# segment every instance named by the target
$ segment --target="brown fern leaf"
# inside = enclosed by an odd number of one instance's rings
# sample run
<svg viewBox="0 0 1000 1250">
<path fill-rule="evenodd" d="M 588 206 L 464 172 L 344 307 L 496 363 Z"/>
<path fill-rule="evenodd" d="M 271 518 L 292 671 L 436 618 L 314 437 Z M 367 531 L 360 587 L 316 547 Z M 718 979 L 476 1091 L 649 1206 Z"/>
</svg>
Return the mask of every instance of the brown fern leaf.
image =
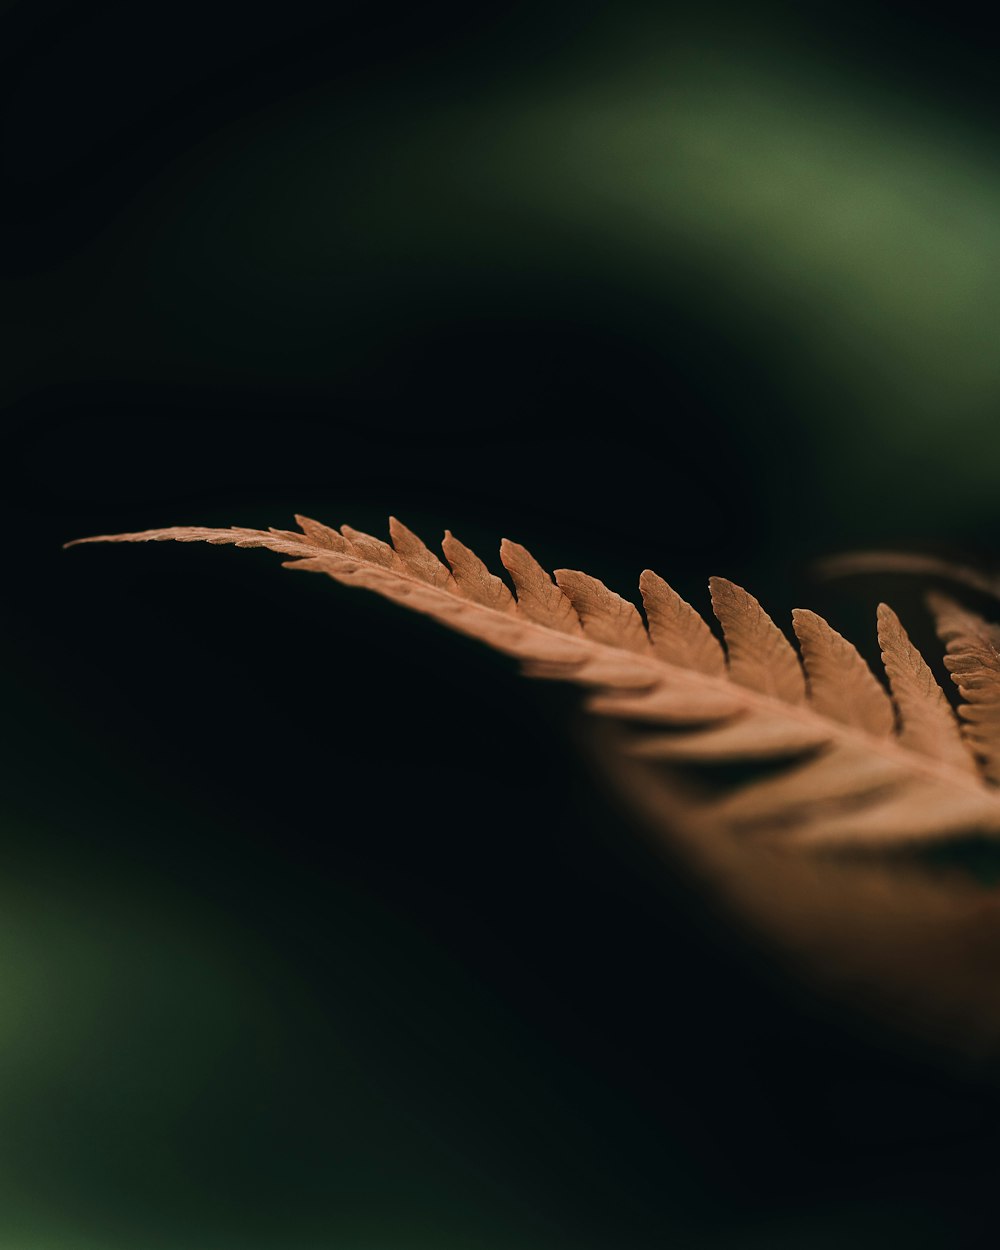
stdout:
<svg viewBox="0 0 1000 1250">
<path fill-rule="evenodd" d="M 820 714 L 880 737 L 891 735 L 894 723 L 894 714 L 890 699 L 856 649 L 822 618 L 807 609 L 795 609 L 792 614 L 794 629 L 799 642 L 808 679 L 809 702 Z"/>
<path fill-rule="evenodd" d="M 723 628 L 728 649 L 729 673 L 732 680 L 751 689 L 787 703 L 798 704 L 805 701 L 806 687 L 801 665 L 791 645 L 753 596 L 724 578 L 712 577 L 710 583 L 713 609 Z"/>
<path fill-rule="evenodd" d="M 726 672 L 726 660 L 723 648 L 700 615 L 660 577 L 649 569 L 640 575 L 640 589 L 647 619 L 651 643 L 655 654 L 664 661 L 678 667 L 690 669 L 714 676 L 724 676 Z"/>
<path fill-rule="evenodd" d="M 878 610 L 878 630 L 883 660 L 901 720 L 900 740 L 907 747 L 969 773 L 975 772 L 975 763 L 963 744 L 955 716 L 926 662 L 910 641 L 897 616 L 886 604 L 880 604 Z"/>
<path fill-rule="evenodd" d="M 1000 628 L 941 594 L 930 594 L 928 600 L 939 634 L 947 649 L 945 664 L 964 701 L 960 707 L 964 736 L 979 760 L 985 776 L 994 784 L 1000 784 Z"/>
<path fill-rule="evenodd" d="M 889 607 L 879 609 L 879 636 L 895 706 L 854 648 L 821 618 L 801 608 L 792 615 L 806 670 L 790 642 L 748 592 L 721 577 L 710 581 L 713 605 L 726 639 L 729 660 L 704 620 L 659 577 L 647 570 L 640 579 L 649 628 L 634 605 L 584 573 L 562 569 L 551 578 L 523 547 L 504 539 L 500 553 L 517 595 L 449 531 L 442 546 L 446 564 L 400 522 L 390 518 L 391 544 L 343 525 L 339 531 L 300 516 L 300 531 L 180 527 L 78 540 L 82 542 L 198 541 L 269 549 L 291 558 L 287 566 L 325 574 L 344 584 L 364 587 L 520 659 L 529 673 L 592 687 L 588 710 L 626 727 L 618 749 L 650 766 L 704 770 L 714 764 L 771 760 L 786 762 L 780 774 L 746 780 L 720 798 L 717 787 L 695 786 L 687 805 L 725 831 L 766 830 L 789 846 L 872 847 L 979 834 L 1000 836 L 1000 685 L 995 628 L 941 601 L 936 606 L 951 668 L 964 700 L 965 737 L 926 664 Z"/>
</svg>

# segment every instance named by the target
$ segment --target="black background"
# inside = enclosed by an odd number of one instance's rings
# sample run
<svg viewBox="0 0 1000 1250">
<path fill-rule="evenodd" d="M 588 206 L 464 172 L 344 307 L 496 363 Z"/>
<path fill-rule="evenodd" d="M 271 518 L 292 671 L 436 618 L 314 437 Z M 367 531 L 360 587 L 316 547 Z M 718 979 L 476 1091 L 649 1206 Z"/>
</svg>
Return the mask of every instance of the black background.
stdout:
<svg viewBox="0 0 1000 1250">
<path fill-rule="evenodd" d="M 176 523 L 286 525 L 295 511 L 382 534 L 391 511 L 431 542 L 446 525 L 490 560 L 502 534 L 526 543 L 547 566 L 584 567 L 626 594 L 643 567 L 656 567 L 701 606 L 709 571 L 746 581 L 776 613 L 806 594 L 822 610 L 837 592 L 809 583 L 808 561 L 838 546 L 897 542 L 990 551 L 989 507 L 956 522 L 934 498 L 935 464 L 907 484 L 859 473 L 859 512 L 831 506 L 812 423 L 772 365 L 783 346 L 738 325 L 683 273 L 656 295 L 566 226 L 446 203 L 443 243 L 401 230 L 385 201 L 411 192 L 377 171 L 379 144 L 439 167 L 408 128 L 422 109 L 459 120 L 482 85 L 557 76 L 607 9 L 572 6 L 322 6 L 68 5 L 35 1 L 2 11 L 4 344 L 5 670 L 4 894 L 10 1019 L 28 1041 L 0 1076 L 4 1244 L 168 1246 L 845 1246 L 978 1244 L 997 1162 L 995 1104 L 980 1075 L 904 1049 L 782 979 L 634 829 L 573 743 L 574 697 L 518 681 L 509 663 L 364 595 L 282 571 L 266 554 L 172 546 L 60 550 L 70 537 Z M 996 120 L 988 50 L 964 19 L 884 4 L 702 13 L 712 39 L 799 41 L 847 71 L 958 112 L 977 133 Z M 285 143 L 284 117 L 301 116 L 304 149 L 314 111 L 333 121 L 328 232 L 337 260 L 309 260 L 318 226 L 307 179 L 263 185 L 228 156 Z M 214 244 L 243 239 L 259 211 L 282 244 L 257 267 L 253 247 L 221 258 Z M 181 200 L 203 212 L 212 229 L 157 229 Z M 841 602 L 839 623 L 868 628 L 865 591 Z M 659 30 L 686 29 L 689 13 L 662 8 Z M 226 192 L 196 203 L 206 168 Z M 436 210 L 431 174 L 415 219 Z M 926 508 L 894 510 L 916 488 Z"/>
</svg>

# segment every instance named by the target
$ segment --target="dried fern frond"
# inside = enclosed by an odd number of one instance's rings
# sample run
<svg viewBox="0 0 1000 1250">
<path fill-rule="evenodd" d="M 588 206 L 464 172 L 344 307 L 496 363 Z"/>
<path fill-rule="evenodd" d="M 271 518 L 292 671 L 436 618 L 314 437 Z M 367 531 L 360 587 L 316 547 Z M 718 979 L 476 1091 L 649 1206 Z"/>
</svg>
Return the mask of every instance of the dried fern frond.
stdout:
<svg viewBox="0 0 1000 1250">
<path fill-rule="evenodd" d="M 933 604 L 960 694 L 963 727 L 896 615 L 884 604 L 878 610 L 878 634 L 892 699 L 853 646 L 816 614 L 799 608 L 792 615 L 800 654 L 749 592 L 720 577 L 710 581 L 713 610 L 725 633 L 725 652 L 702 617 L 659 576 L 647 570 L 639 580 L 646 620 L 635 605 L 584 573 L 560 568 L 551 577 L 523 547 L 504 539 L 499 555 L 516 593 L 451 533 L 445 535 L 442 560 L 398 520 L 390 519 L 390 543 L 345 526 L 337 530 L 298 516 L 299 531 L 180 527 L 78 540 L 84 542 L 199 541 L 269 549 L 290 558 L 287 566 L 322 573 L 346 584 L 364 587 L 520 659 L 530 674 L 572 682 L 590 689 L 589 712 L 628 726 L 619 748 L 635 758 L 680 767 L 767 760 L 785 762 L 783 772 L 749 780 L 721 795 L 709 787 L 689 804 L 719 829 L 766 833 L 796 847 L 874 847 L 979 835 L 1000 836 L 1000 631 L 940 597 Z"/>
<path fill-rule="evenodd" d="M 791 615 L 799 653 L 749 593 L 725 579 L 711 579 L 712 606 L 725 635 L 725 650 L 703 618 L 658 575 L 646 570 L 639 579 L 644 612 L 584 573 L 563 569 L 550 576 L 523 547 L 504 539 L 499 553 L 514 590 L 450 533 L 443 540 L 444 562 L 407 528 L 391 518 L 389 543 L 345 526 L 337 530 L 300 516 L 298 531 L 182 527 L 86 539 L 82 542 L 194 541 L 271 549 L 288 558 L 286 566 L 325 574 L 344 584 L 362 586 L 518 658 L 528 673 L 587 687 L 595 765 L 606 773 L 637 815 L 783 954 L 786 966 L 888 1024 L 978 1056 L 1000 1046 L 1000 997 L 994 989 L 1000 952 L 1000 895 L 946 871 L 930 875 L 913 860 L 871 852 L 937 846 L 1000 834 L 1000 629 L 940 594 L 929 601 L 961 701 L 957 718 L 897 616 L 884 604 L 878 611 L 878 634 L 891 696 L 855 649 L 817 614 L 800 608 Z"/>
</svg>

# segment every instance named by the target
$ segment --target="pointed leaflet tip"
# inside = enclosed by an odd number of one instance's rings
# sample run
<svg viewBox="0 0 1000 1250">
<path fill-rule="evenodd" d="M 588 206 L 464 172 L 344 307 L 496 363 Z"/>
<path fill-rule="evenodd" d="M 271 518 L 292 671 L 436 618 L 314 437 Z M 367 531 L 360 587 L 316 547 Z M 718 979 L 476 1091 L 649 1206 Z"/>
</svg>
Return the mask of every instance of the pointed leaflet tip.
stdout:
<svg viewBox="0 0 1000 1250">
<path fill-rule="evenodd" d="M 343 553 L 347 547 L 347 542 L 342 534 L 336 530 L 301 514 L 295 514 L 295 520 L 312 545 Z"/>
<path fill-rule="evenodd" d="M 582 635 L 583 631 L 579 618 L 569 598 L 523 546 L 504 538 L 500 547 L 501 560 L 513 579 L 517 595 L 517 609 L 527 618 L 537 623 L 566 634 Z"/>
<path fill-rule="evenodd" d="M 802 704 L 806 697 L 805 678 L 796 653 L 789 642 L 754 597 L 741 587 L 724 578 L 712 577 L 709 584 L 714 612 L 722 625 L 727 643 L 730 675 L 733 681 L 764 694 L 791 704 Z"/>
<path fill-rule="evenodd" d="M 415 533 L 410 530 L 395 517 L 389 516 L 389 528 L 394 550 L 401 559 L 407 571 L 421 580 L 445 590 L 454 591 L 456 588 L 451 573 L 438 558 Z"/>
<path fill-rule="evenodd" d="M 452 534 L 450 530 L 446 530 L 442 544 L 442 549 L 451 568 L 457 590 L 462 596 L 492 609 L 509 613 L 516 613 L 516 603 L 509 589 L 502 580 L 491 572 L 480 558 Z"/>
<path fill-rule="evenodd" d="M 725 655 L 722 646 L 701 616 L 662 578 L 650 569 L 642 572 L 639 580 L 654 654 L 665 662 L 715 676 L 724 677 L 726 670 Z"/>
<path fill-rule="evenodd" d="M 921 654 L 911 642 L 897 615 L 887 604 L 879 603 L 877 611 L 878 634 L 884 664 L 900 717 L 900 740 L 904 746 L 967 772 L 976 772 L 974 759 L 962 740 L 955 714 Z"/>
<path fill-rule="evenodd" d="M 595 641 L 641 653 L 650 651 L 650 641 L 641 617 L 635 605 L 610 590 L 599 580 L 576 570 L 559 569 L 554 571 L 554 577 L 560 588 L 568 595 L 583 625 L 584 633 Z"/>
<path fill-rule="evenodd" d="M 381 567 L 393 569 L 401 569 L 405 566 L 391 545 L 379 539 L 343 523 L 339 530 L 348 543 L 348 551 Z"/>
<path fill-rule="evenodd" d="M 799 641 L 807 674 L 809 702 L 819 713 L 877 736 L 890 736 L 894 726 L 894 714 L 890 699 L 856 649 L 820 616 L 806 609 L 793 609 L 793 626 Z"/>
</svg>

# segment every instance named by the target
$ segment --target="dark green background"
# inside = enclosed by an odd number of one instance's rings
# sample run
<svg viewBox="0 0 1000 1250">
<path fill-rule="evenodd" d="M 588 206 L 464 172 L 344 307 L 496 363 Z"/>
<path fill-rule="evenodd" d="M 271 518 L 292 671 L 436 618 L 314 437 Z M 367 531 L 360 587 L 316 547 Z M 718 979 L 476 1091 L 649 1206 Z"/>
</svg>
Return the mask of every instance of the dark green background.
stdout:
<svg viewBox="0 0 1000 1250">
<path fill-rule="evenodd" d="M 264 556 L 193 548 L 59 549 L 68 537 L 174 523 L 286 525 L 295 510 L 382 533 L 390 510 L 433 540 L 446 525 L 489 557 L 505 533 L 554 566 L 585 567 L 624 593 L 653 565 L 703 608 L 710 571 L 745 580 L 777 615 L 806 600 L 870 648 L 872 594 L 812 585 L 809 562 L 830 550 L 897 543 L 993 558 L 1000 545 L 1000 157 L 993 49 L 968 12 L 877 4 L 373 6 L 30 3 L 0 7 L 3 484 L 6 521 L 0 891 L 0 1247 L 12 1250 L 460 1250 L 978 1245 L 998 1163 L 996 1101 L 978 1069 L 951 1069 L 866 1028 L 782 979 L 646 844 L 583 764 L 572 737 L 574 698 L 517 681 L 509 664 L 360 594 L 282 572 Z"/>
</svg>

